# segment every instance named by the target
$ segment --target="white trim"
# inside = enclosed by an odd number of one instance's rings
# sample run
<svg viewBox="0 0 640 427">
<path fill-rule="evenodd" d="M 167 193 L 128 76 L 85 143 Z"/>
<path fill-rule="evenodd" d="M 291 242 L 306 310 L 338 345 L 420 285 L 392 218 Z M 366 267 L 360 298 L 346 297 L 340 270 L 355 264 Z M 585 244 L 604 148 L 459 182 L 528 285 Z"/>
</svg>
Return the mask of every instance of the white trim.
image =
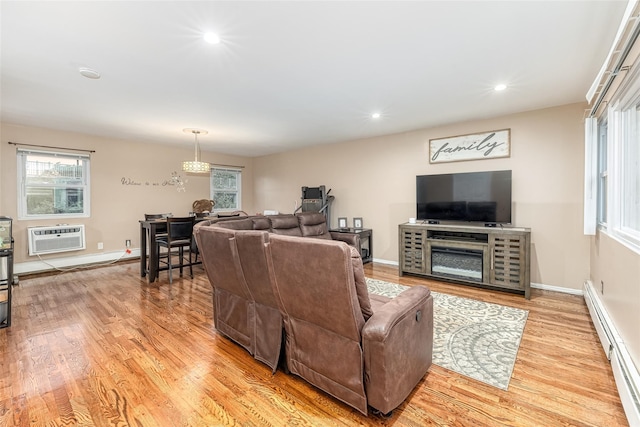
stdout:
<svg viewBox="0 0 640 427">
<path fill-rule="evenodd" d="M 395 266 L 399 266 L 399 262 L 395 261 L 392 261 L 383 259 L 373 258 L 373 262 L 387 265 Z"/>
<path fill-rule="evenodd" d="M 583 295 L 583 291 L 579 289 L 575 289 L 571 288 L 557 286 L 553 285 L 549 285 L 531 282 L 531 288 L 539 289 L 543 290 L 556 292 L 574 295 Z"/>
<path fill-rule="evenodd" d="M 595 235 L 597 222 L 597 205 L 598 159 L 598 127 L 596 118 L 587 118 L 585 121 L 585 155 L 584 178 L 584 235 Z"/>
<path fill-rule="evenodd" d="M 122 259 L 140 258 L 140 249 L 132 249 L 128 255 L 125 250 L 95 254 L 45 259 L 34 261 L 23 262 L 14 264 L 14 274 L 28 274 L 55 270 L 59 268 L 63 270 L 83 266 L 91 266 L 99 264 L 110 263 Z"/>
<path fill-rule="evenodd" d="M 583 291 L 579 289 L 576 289 L 543 284 L 531 282 L 531 288 L 533 288 L 550 291 L 574 295 L 583 295 Z M 399 262 L 387 260 L 383 259 L 373 258 L 373 262 L 393 266 L 399 266 Z"/>
<path fill-rule="evenodd" d="M 587 101 L 590 105 L 598 89 L 603 82 L 603 78 L 606 72 L 611 71 L 607 69 L 614 54 L 618 54 L 620 49 L 619 44 L 622 36 L 625 31 L 627 25 L 638 0 L 628 0 L 627 6 L 614 40 L 612 44 L 609 52 L 600 70 L 586 95 Z"/>
<path fill-rule="evenodd" d="M 620 399 L 630 426 L 640 426 L 640 374 L 628 352 L 625 342 L 619 334 L 600 297 L 590 280 L 584 282 L 585 301 L 589 309 L 590 316 L 608 359 L 609 359 Z"/>
<path fill-rule="evenodd" d="M 640 407 L 638 404 L 638 387 L 640 387 L 640 376 L 626 348 L 625 344 L 622 342 L 614 344 L 611 361 L 612 369 L 619 394 L 624 411 L 630 426 L 640 426 Z"/>
</svg>

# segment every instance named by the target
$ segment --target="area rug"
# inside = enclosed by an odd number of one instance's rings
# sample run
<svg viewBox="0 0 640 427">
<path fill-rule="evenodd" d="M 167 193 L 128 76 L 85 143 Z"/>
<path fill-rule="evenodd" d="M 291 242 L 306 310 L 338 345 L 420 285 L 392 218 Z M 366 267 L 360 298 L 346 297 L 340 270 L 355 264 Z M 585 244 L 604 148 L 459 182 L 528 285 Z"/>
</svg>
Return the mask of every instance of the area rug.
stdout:
<svg viewBox="0 0 640 427">
<path fill-rule="evenodd" d="M 529 311 L 440 293 L 432 292 L 434 303 L 434 328 L 433 363 L 503 390 L 507 390 L 512 373 L 527 317 Z M 390 297 L 394 297 L 410 287 L 393 283 L 366 278 L 369 292 Z"/>
</svg>

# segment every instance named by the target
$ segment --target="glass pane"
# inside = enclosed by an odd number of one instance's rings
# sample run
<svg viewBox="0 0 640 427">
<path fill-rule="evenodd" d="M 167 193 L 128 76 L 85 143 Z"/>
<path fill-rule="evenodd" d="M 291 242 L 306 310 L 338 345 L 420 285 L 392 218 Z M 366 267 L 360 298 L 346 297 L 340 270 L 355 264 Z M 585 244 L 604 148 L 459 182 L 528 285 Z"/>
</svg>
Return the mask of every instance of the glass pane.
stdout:
<svg viewBox="0 0 640 427">
<path fill-rule="evenodd" d="M 58 158 L 54 157 L 33 155 L 28 155 L 25 164 L 25 171 L 26 185 L 75 185 L 80 186 L 84 184 L 84 162 L 80 159 Z"/>
<path fill-rule="evenodd" d="M 78 213 L 80 214 L 84 212 L 84 194 L 83 189 L 75 188 L 37 187 L 28 187 L 26 191 L 27 215 L 71 214 Z"/>
<path fill-rule="evenodd" d="M 215 202 L 215 209 L 238 209 L 237 196 L 237 192 L 224 192 L 216 191 L 214 194 L 213 199 Z"/>
<path fill-rule="evenodd" d="M 213 186 L 214 190 L 237 190 L 237 181 L 238 173 L 237 171 L 219 170 L 214 169 L 213 176 Z"/>
<path fill-rule="evenodd" d="M 607 223 L 607 137 L 608 127 L 606 123 L 599 126 L 598 143 L 598 157 L 597 161 L 598 165 L 598 194 L 597 203 L 598 207 L 597 214 L 599 223 Z"/>
<path fill-rule="evenodd" d="M 640 106 L 636 106 L 635 117 L 635 127 L 632 134 L 624 142 L 623 153 L 623 166 L 622 177 L 623 191 L 622 198 L 623 202 L 622 219 L 622 226 L 636 231 L 640 231 L 640 128 Z"/>
</svg>

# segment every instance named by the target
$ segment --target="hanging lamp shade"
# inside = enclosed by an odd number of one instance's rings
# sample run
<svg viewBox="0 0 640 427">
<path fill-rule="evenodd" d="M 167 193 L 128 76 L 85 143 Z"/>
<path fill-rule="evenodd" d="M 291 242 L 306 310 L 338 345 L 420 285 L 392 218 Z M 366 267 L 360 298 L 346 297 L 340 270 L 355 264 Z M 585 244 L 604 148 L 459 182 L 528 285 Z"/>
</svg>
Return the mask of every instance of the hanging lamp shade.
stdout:
<svg viewBox="0 0 640 427">
<path fill-rule="evenodd" d="M 189 173 L 210 173 L 210 163 L 200 161 L 200 149 L 198 137 L 200 135 L 206 135 L 209 131 L 198 129 L 187 128 L 182 130 L 184 131 L 182 132 L 194 134 L 195 138 L 195 161 L 184 161 L 182 164 L 182 170 Z"/>
</svg>

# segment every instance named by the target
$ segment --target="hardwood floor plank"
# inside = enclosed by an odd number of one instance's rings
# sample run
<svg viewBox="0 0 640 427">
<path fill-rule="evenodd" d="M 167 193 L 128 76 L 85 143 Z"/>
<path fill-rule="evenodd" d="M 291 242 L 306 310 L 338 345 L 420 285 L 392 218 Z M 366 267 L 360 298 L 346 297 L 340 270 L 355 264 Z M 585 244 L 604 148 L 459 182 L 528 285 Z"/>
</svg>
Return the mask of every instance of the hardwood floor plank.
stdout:
<svg viewBox="0 0 640 427">
<path fill-rule="evenodd" d="M 423 284 L 438 292 L 529 310 L 528 318 L 508 391 L 501 390 L 434 365 L 405 402 L 388 417 L 364 416 L 297 377 L 279 371 L 274 374 L 237 345 L 216 332 L 213 323 L 212 290 L 201 267 L 194 268 L 195 279 L 175 277 L 172 286 L 164 273 L 158 282 L 150 284 L 140 276 L 137 263 L 124 263 L 111 266 L 22 279 L 14 291 L 12 327 L 0 330 L 0 425 L 15 426 L 75 425 L 90 426 L 209 426 L 213 425 L 286 426 L 627 426 L 610 368 L 581 297 L 534 289 L 530 301 L 519 295 L 427 280 L 413 276 L 399 276 L 395 267 L 378 264 L 365 264 L 366 276 L 410 286 Z"/>
</svg>

